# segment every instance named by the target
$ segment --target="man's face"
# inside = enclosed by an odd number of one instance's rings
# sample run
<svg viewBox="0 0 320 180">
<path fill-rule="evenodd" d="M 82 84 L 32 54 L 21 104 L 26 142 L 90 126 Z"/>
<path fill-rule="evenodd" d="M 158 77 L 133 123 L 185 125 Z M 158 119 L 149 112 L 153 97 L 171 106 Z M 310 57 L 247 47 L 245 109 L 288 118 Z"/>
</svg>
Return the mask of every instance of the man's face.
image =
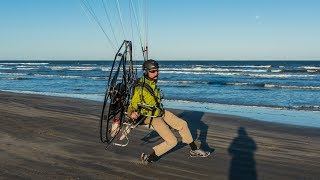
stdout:
<svg viewBox="0 0 320 180">
<path fill-rule="evenodd" d="M 149 69 L 148 72 L 148 77 L 152 79 L 157 80 L 158 79 L 158 75 L 159 71 L 158 69 Z"/>
</svg>

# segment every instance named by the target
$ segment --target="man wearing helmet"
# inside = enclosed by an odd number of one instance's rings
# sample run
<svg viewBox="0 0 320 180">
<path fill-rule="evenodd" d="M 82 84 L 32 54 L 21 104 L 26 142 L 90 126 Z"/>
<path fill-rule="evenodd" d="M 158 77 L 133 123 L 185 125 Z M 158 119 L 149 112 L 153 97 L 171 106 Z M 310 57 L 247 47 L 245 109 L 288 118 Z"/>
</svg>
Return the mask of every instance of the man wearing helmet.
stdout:
<svg viewBox="0 0 320 180">
<path fill-rule="evenodd" d="M 148 124 L 153 127 L 156 132 L 163 138 L 164 142 L 163 142 L 153 147 L 154 152 L 149 155 L 142 153 L 141 160 L 145 163 L 151 163 L 159 157 L 177 145 L 177 139 L 170 129 L 170 127 L 177 130 L 182 138 L 182 142 L 190 145 L 191 149 L 190 156 L 195 156 L 206 157 L 210 155 L 210 152 L 206 152 L 202 150 L 197 148 L 196 144 L 195 144 L 188 126 L 187 122 L 171 113 L 170 111 L 164 109 L 161 100 L 160 90 L 157 86 L 158 77 L 159 71 L 159 64 L 154 60 L 150 59 L 144 62 L 143 67 L 144 74 L 139 80 L 138 85 L 134 89 L 132 100 L 129 108 L 128 109 L 128 114 L 132 119 L 136 119 L 140 116 L 146 117 L 144 121 L 145 124 Z"/>
</svg>

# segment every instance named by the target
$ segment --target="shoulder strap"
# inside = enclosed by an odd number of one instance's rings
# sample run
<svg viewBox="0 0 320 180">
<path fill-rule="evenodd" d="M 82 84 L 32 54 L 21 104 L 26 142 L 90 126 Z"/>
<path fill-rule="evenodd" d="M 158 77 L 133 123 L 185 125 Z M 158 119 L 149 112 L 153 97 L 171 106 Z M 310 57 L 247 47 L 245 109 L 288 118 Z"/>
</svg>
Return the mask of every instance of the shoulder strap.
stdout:
<svg viewBox="0 0 320 180">
<path fill-rule="evenodd" d="M 135 83 L 134 82 L 133 90 L 137 87 L 139 86 L 143 88 L 146 88 L 148 92 L 152 95 L 156 103 L 157 108 L 159 108 L 160 108 L 162 112 L 163 110 L 163 109 L 161 105 L 158 96 L 157 98 L 154 92 L 154 91 L 149 84 L 142 82 L 140 82 L 140 79 L 137 79 Z M 150 119 L 149 127 L 150 129 L 151 125 L 153 118 Z M 156 109 L 156 108 L 153 108 L 152 113 L 153 115 L 154 113 Z"/>
<path fill-rule="evenodd" d="M 146 88 L 151 95 L 155 97 L 155 94 L 153 90 L 150 86 L 149 84 L 141 82 L 137 82 L 135 85 L 135 87 L 142 86 L 140 87 Z"/>
<path fill-rule="evenodd" d="M 161 107 L 160 104 L 159 100 L 156 96 L 154 92 L 154 91 L 149 84 L 142 82 L 140 82 L 140 78 L 139 79 L 138 78 L 134 84 L 134 85 L 133 89 L 139 86 L 147 89 L 148 92 L 153 96 L 156 103 L 159 108 Z"/>
</svg>

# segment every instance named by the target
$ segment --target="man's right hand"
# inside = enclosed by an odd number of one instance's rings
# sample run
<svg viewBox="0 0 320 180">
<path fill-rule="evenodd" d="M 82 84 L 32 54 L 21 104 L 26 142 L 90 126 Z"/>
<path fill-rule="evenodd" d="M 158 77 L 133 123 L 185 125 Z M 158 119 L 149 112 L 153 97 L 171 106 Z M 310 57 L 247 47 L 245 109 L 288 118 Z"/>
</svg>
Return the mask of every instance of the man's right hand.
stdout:
<svg viewBox="0 0 320 180">
<path fill-rule="evenodd" d="M 139 117 L 139 113 L 137 112 L 133 112 L 129 117 L 134 120 L 138 118 Z"/>
</svg>

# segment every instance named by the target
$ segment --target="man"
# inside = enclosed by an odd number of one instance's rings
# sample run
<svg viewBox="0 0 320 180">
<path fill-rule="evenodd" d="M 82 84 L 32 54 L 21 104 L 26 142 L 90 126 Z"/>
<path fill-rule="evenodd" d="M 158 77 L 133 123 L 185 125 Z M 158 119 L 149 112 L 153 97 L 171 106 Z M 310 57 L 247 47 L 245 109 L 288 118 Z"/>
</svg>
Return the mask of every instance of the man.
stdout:
<svg viewBox="0 0 320 180">
<path fill-rule="evenodd" d="M 190 156 L 206 157 L 210 155 L 210 152 L 206 152 L 202 150 L 197 148 L 196 144 L 195 144 L 188 126 L 187 122 L 179 118 L 169 111 L 164 109 L 161 100 L 160 90 L 157 86 L 157 83 L 159 71 L 159 67 L 158 63 L 154 60 L 151 59 L 144 62 L 143 67 L 144 74 L 139 80 L 138 85 L 134 89 L 132 100 L 129 108 L 128 109 L 128 113 L 131 119 L 138 119 L 140 115 L 140 117 L 146 117 L 144 121 L 145 124 L 148 124 L 153 127 L 156 132 L 163 138 L 164 142 L 161 143 L 153 147 L 154 152 L 149 155 L 142 153 L 141 160 L 146 164 L 152 162 L 165 153 L 177 145 L 177 139 L 174 135 L 170 128 L 177 129 L 182 138 L 182 142 L 190 145 L 191 149 Z"/>
</svg>

